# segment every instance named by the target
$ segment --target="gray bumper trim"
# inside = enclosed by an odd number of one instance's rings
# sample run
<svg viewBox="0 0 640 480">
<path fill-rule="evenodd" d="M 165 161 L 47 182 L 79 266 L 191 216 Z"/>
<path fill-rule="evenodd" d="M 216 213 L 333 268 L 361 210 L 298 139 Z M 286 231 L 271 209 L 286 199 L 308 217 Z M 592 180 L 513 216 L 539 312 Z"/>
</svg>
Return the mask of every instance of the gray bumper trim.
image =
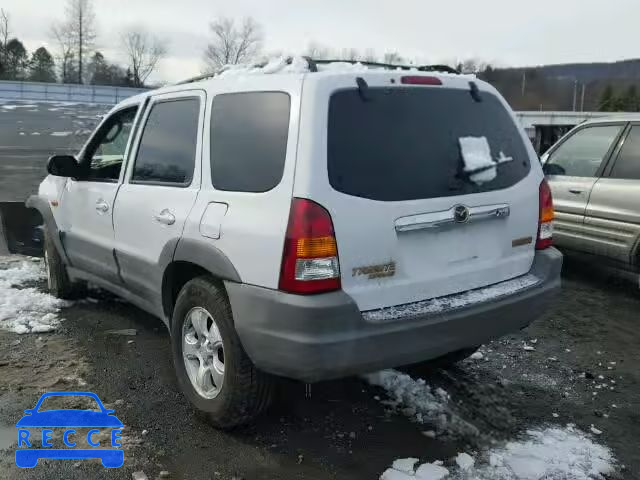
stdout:
<svg viewBox="0 0 640 480">
<path fill-rule="evenodd" d="M 234 282 L 226 282 L 236 328 L 246 352 L 258 367 L 270 373 L 310 382 L 341 377 L 428 360 L 461 349 L 479 345 L 490 340 L 525 327 L 542 314 L 560 288 L 562 255 L 552 248 L 537 253 L 529 275 L 534 275 L 539 281 L 510 295 L 506 295 L 457 309 L 412 316 L 398 321 L 378 323 L 365 320 L 354 301 L 343 291 L 313 296 L 300 296 Z"/>
</svg>

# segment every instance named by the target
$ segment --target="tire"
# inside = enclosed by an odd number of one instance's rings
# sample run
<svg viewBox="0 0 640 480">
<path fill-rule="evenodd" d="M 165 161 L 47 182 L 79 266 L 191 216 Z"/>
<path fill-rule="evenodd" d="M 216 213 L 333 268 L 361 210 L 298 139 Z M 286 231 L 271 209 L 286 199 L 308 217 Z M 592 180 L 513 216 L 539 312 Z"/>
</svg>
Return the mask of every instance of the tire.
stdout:
<svg viewBox="0 0 640 480">
<path fill-rule="evenodd" d="M 65 299 L 70 299 L 74 297 L 77 292 L 69 278 L 66 269 L 58 252 L 52 240 L 50 231 L 45 229 L 44 240 L 44 256 L 48 290 L 50 294 L 58 298 Z"/>
<path fill-rule="evenodd" d="M 260 371 L 255 367 L 245 352 L 235 329 L 230 305 L 225 290 L 209 276 L 202 276 L 191 280 L 183 287 L 178 296 L 172 317 L 171 337 L 175 368 L 180 388 L 197 410 L 204 414 L 209 423 L 220 429 L 229 429 L 249 423 L 269 407 L 273 399 L 275 388 L 275 378 Z M 197 375 L 202 369 L 204 364 L 209 373 Z M 206 317 L 206 330 L 196 326 L 204 324 L 202 319 Z M 202 357 L 210 357 L 203 364 Z M 200 382 L 194 378 L 206 378 Z M 195 357 L 194 352 L 201 356 Z"/>
<path fill-rule="evenodd" d="M 401 367 L 399 370 L 413 376 L 418 376 L 431 373 L 440 369 L 450 369 L 458 363 L 466 359 L 476 352 L 479 347 L 473 347 L 452 352 L 428 361 Z"/>
</svg>

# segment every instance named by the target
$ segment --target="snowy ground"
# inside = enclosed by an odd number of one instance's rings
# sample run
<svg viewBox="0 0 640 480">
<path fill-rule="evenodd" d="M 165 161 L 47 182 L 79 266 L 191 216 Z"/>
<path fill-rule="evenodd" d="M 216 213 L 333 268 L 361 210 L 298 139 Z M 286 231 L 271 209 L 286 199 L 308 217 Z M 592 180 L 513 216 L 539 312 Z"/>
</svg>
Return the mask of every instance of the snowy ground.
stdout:
<svg viewBox="0 0 640 480">
<path fill-rule="evenodd" d="M 44 280 L 44 270 L 40 259 L 29 260 L 25 259 L 16 260 L 0 256 L 0 329 L 6 330 L 20 334 L 31 333 L 41 333 L 53 331 L 59 324 L 59 313 L 61 308 L 69 306 L 69 302 L 61 301 L 42 291 L 36 286 Z"/>
<path fill-rule="evenodd" d="M 23 300 L 7 303 L 22 304 L 35 319 L 53 312 L 60 320 L 55 332 L 19 334 L 0 328 L 0 471 L 5 479 L 92 478 L 131 479 L 134 472 L 144 471 L 149 478 L 158 478 L 160 471 L 170 471 L 171 478 L 258 479 L 344 479 L 557 480 L 640 479 L 640 459 L 637 446 L 640 435 L 640 359 L 637 353 L 640 335 L 637 325 L 640 297 L 637 292 L 571 269 L 565 277 L 565 294 L 551 313 L 528 329 L 482 347 L 479 354 L 450 370 L 409 369 L 409 375 L 396 370 L 314 385 L 308 399 L 303 384 L 285 383 L 278 403 L 253 426 L 231 432 L 215 431 L 196 415 L 179 392 L 174 375 L 168 335 L 162 323 L 109 295 L 93 291 L 90 298 L 64 308 Z M 45 462 L 27 473 L 14 467 L 14 424 L 45 390 L 94 390 L 127 426 L 124 468 L 110 472 L 93 462 Z M 3 299 L 27 289 L 41 290 L 44 285 L 39 265 L 26 258 L 0 261 Z"/>
</svg>

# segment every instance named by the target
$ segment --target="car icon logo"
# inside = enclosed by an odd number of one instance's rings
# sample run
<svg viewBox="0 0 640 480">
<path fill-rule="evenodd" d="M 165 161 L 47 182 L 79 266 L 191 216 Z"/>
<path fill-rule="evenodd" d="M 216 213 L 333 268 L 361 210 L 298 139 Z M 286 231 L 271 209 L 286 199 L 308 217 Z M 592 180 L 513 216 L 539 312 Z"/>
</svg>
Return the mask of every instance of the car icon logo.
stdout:
<svg viewBox="0 0 640 480">
<path fill-rule="evenodd" d="M 91 392 L 69 391 L 44 393 L 33 408 L 25 410 L 25 415 L 17 422 L 18 432 L 18 447 L 15 452 L 15 464 L 21 468 L 34 468 L 40 459 L 100 459 L 105 468 L 120 468 L 124 462 L 124 452 L 120 443 L 120 434 L 123 424 L 114 414 L 114 410 L 105 408 L 98 396 Z M 52 397 L 83 397 L 95 400 L 97 410 L 71 409 L 40 410 L 44 401 Z M 53 448 L 53 428 L 64 430 L 62 438 L 64 448 Z M 101 428 L 109 431 L 109 445 L 97 435 L 101 433 Z M 90 448 L 76 448 L 77 442 L 85 439 Z M 91 428 L 84 436 L 75 428 Z M 37 435 L 31 428 L 41 429 L 41 435 Z"/>
</svg>

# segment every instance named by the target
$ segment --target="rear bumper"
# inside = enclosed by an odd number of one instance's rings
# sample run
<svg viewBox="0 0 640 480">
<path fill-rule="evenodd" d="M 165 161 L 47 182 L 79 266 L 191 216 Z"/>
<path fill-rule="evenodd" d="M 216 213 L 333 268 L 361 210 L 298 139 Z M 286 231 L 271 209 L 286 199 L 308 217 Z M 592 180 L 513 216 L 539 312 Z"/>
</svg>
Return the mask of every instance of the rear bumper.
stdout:
<svg viewBox="0 0 640 480">
<path fill-rule="evenodd" d="M 352 375 L 429 360 L 460 349 L 476 346 L 503 335 L 524 328 L 543 313 L 559 290 L 562 255 L 552 248 L 537 253 L 530 272 L 537 280 L 514 292 L 456 308 L 442 310 L 435 313 L 420 314 L 394 321 L 376 322 L 365 319 L 353 300 L 343 291 L 314 296 L 300 296 L 229 281 L 226 285 L 232 308 L 236 328 L 246 352 L 258 368 L 273 374 L 310 382 Z"/>
</svg>

